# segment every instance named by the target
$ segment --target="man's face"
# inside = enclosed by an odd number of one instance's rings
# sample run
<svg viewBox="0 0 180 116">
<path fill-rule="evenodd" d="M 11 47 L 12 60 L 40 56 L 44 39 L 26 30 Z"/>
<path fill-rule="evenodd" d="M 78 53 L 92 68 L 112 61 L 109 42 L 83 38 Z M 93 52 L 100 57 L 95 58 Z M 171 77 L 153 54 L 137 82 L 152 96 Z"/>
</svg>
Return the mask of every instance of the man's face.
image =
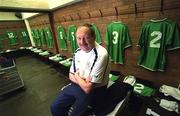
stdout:
<svg viewBox="0 0 180 116">
<path fill-rule="evenodd" d="M 76 31 L 76 35 L 77 43 L 80 49 L 86 52 L 89 52 L 94 46 L 95 38 L 94 38 L 90 35 L 90 31 L 89 28 L 85 27 L 81 27 L 77 29 L 79 30 Z"/>
</svg>

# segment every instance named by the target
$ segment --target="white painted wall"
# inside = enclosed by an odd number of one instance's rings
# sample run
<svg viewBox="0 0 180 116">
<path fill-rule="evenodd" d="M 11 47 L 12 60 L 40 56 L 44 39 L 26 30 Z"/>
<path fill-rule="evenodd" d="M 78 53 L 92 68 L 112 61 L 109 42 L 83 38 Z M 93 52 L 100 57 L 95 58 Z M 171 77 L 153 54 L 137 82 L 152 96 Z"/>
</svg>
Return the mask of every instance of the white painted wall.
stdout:
<svg viewBox="0 0 180 116">
<path fill-rule="evenodd" d="M 52 9 L 58 7 L 63 7 L 77 2 L 84 1 L 82 0 L 0 0 L 0 7 L 10 7 L 23 8 L 27 8 L 44 9 Z M 14 15 L 16 14 L 12 12 L 0 12 L 0 20 L 22 20 L 18 18 Z M 39 14 L 37 13 L 22 13 L 23 20 L 24 19 L 26 19 L 30 17 Z"/>
<path fill-rule="evenodd" d="M 40 14 L 38 13 L 22 13 L 22 15 L 23 19 L 27 19 L 27 18 Z"/>
<path fill-rule="evenodd" d="M 61 7 L 71 4 L 81 1 L 84 1 L 82 0 L 48 0 L 49 4 L 49 8 L 52 9 L 57 7 Z"/>
<path fill-rule="evenodd" d="M 4 20 L 2 21 L 9 20 L 23 20 L 21 19 L 16 17 L 15 14 L 16 13 L 8 12 L 0 12 L 0 20 Z"/>
<path fill-rule="evenodd" d="M 0 0 L 0 7 L 10 7 L 15 8 L 13 7 L 20 8 L 27 8 L 42 9 L 50 9 L 60 6 L 64 6 L 68 4 L 77 3 L 75 2 L 84 1 L 82 0 Z"/>
<path fill-rule="evenodd" d="M 49 7 L 49 5 L 48 0 L 0 0 L 0 6 L 5 7 L 10 7 L 25 8 L 34 8 L 37 9 L 35 8 L 42 9 L 48 9 Z"/>
</svg>

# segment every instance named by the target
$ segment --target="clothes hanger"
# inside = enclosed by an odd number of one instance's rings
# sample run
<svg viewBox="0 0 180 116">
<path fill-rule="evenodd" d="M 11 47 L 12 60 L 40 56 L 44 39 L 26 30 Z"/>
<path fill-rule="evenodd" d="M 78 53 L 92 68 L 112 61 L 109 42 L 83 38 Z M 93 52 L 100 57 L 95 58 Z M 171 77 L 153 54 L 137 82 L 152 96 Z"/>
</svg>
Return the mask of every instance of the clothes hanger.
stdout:
<svg viewBox="0 0 180 116">
<path fill-rule="evenodd" d="M 158 18 L 154 18 L 150 19 L 150 21 L 155 22 L 159 22 L 167 20 L 167 18 L 166 17 L 162 18 L 156 17 Z"/>
<path fill-rule="evenodd" d="M 153 22 L 158 22 L 162 21 L 167 20 L 167 17 L 165 17 L 163 12 L 161 11 L 160 10 L 159 16 L 151 19 L 149 20 Z"/>
<path fill-rule="evenodd" d="M 168 18 L 164 16 L 163 8 L 164 4 L 164 0 L 159 1 L 161 2 L 161 8 L 160 6 L 159 16 L 155 18 L 153 18 L 149 21 L 155 22 L 158 22 L 163 21 L 167 19 Z"/>
</svg>

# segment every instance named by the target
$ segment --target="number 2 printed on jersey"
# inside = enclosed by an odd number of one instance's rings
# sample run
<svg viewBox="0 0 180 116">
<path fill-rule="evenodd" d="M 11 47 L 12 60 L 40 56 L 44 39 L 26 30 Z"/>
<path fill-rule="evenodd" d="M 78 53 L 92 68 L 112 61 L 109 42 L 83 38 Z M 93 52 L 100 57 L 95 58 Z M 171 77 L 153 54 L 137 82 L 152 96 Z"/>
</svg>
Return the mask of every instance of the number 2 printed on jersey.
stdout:
<svg viewBox="0 0 180 116">
<path fill-rule="evenodd" d="M 154 31 L 151 33 L 151 37 L 155 37 L 150 41 L 150 47 L 155 48 L 160 48 L 160 44 L 159 41 L 162 37 L 162 33 L 159 31 Z"/>
</svg>

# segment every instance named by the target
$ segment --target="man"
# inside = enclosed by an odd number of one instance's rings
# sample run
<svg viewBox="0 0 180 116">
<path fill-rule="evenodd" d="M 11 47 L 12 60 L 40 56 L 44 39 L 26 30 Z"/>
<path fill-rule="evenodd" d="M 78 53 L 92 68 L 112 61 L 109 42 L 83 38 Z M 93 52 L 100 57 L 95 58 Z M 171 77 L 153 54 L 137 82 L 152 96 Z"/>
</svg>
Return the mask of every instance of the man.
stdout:
<svg viewBox="0 0 180 116">
<path fill-rule="evenodd" d="M 107 84 L 108 84 L 108 77 L 110 69 L 110 62 L 108 54 L 105 48 L 101 46 L 95 42 L 95 33 L 92 28 L 92 26 L 88 24 L 84 24 L 84 25 L 79 27 L 76 32 L 76 37 L 77 43 L 79 47 L 76 51 L 74 55 L 73 61 L 70 69 L 69 78 L 72 82 L 72 83 L 65 87 L 51 106 L 51 111 L 53 116 L 64 116 L 68 115 L 68 112 L 71 106 L 73 109 L 71 115 L 74 116 L 82 116 L 87 110 L 87 106 L 91 104 L 93 108 L 102 101 L 105 97 Z"/>
</svg>

